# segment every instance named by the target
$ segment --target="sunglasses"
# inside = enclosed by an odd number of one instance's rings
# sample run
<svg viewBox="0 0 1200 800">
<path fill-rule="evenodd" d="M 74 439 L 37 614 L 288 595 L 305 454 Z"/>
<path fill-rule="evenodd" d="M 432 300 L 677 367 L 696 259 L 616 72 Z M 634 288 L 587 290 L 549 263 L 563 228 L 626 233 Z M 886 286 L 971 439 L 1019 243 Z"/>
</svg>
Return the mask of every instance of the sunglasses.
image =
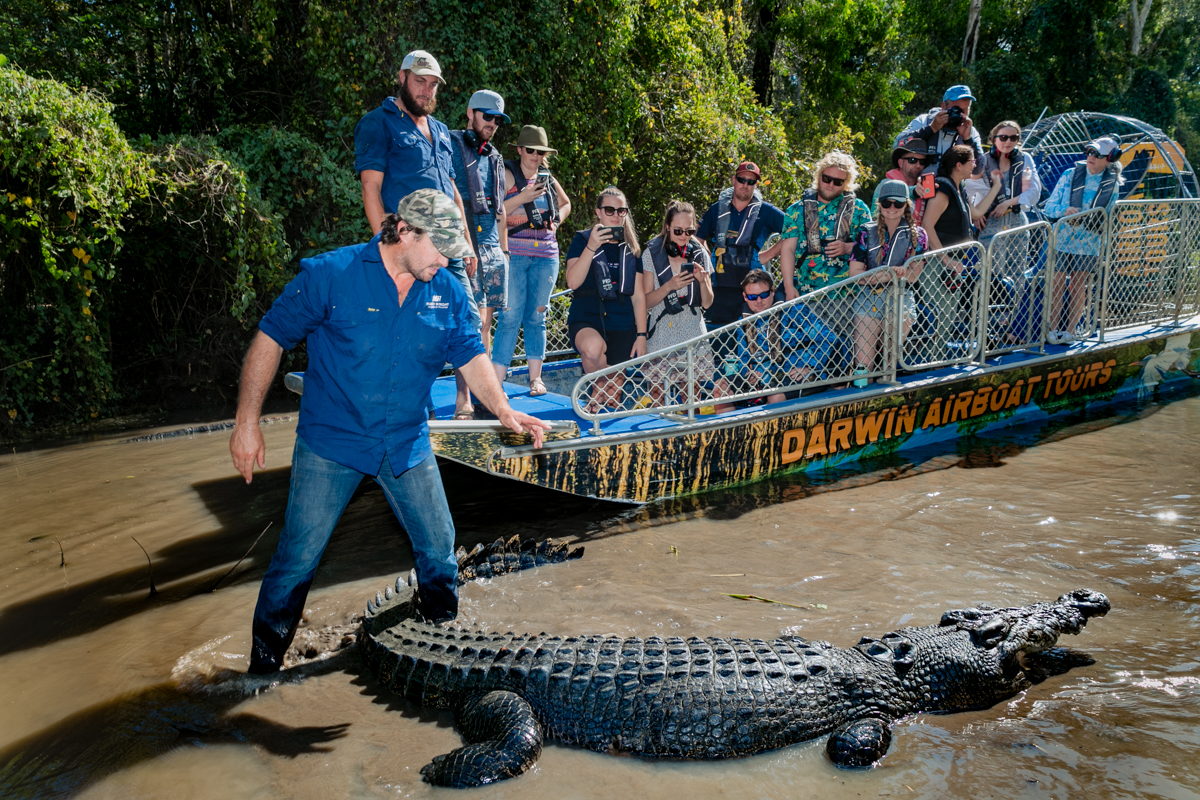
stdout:
<svg viewBox="0 0 1200 800">
<path fill-rule="evenodd" d="M 881 209 L 901 209 L 907 206 L 907 201 L 896 199 L 882 199 L 878 202 Z"/>
<path fill-rule="evenodd" d="M 843 177 L 842 179 L 830 177 L 822 173 L 821 180 L 824 183 L 830 184 L 837 187 L 841 187 L 847 181 Z"/>
<path fill-rule="evenodd" d="M 527 154 L 531 154 L 529 155 L 543 156 L 546 154 L 542 151 L 527 147 L 523 148 Z M 486 120 L 486 114 L 485 117 Z"/>
<path fill-rule="evenodd" d="M 628 214 L 629 210 L 627 207 L 620 207 L 600 206 L 599 210 L 606 214 L 624 217 Z"/>
<path fill-rule="evenodd" d="M 748 179 L 740 177 L 736 177 L 737 182 L 744 185 L 754 186 L 758 183 L 758 179 Z"/>
<path fill-rule="evenodd" d="M 676 236 L 681 236 L 685 235 L 690 237 L 696 233 L 696 228 L 673 228 L 672 233 Z"/>
<path fill-rule="evenodd" d="M 1000 142 L 1005 142 L 1009 141 L 1018 142 L 1020 141 L 1020 134 L 1015 134 L 1011 135 L 1005 134 L 1001 134 L 994 137 L 995 141 Z"/>
<path fill-rule="evenodd" d="M 915 157 L 905 157 L 901 160 L 909 164 L 919 164 L 924 165 L 928 163 L 927 158 Z M 841 185 L 840 183 L 836 185 Z"/>
<path fill-rule="evenodd" d="M 765 292 L 754 294 L 743 292 L 744 296 L 747 301 L 756 301 L 768 299 L 773 296 L 773 289 Z"/>
<path fill-rule="evenodd" d="M 1093 148 L 1088 148 L 1084 151 L 1086 155 L 1098 158 L 1106 158 L 1097 149 Z"/>
<path fill-rule="evenodd" d="M 485 122 L 492 122 L 500 119 L 499 115 L 485 112 L 481 112 L 482 118 Z"/>
</svg>

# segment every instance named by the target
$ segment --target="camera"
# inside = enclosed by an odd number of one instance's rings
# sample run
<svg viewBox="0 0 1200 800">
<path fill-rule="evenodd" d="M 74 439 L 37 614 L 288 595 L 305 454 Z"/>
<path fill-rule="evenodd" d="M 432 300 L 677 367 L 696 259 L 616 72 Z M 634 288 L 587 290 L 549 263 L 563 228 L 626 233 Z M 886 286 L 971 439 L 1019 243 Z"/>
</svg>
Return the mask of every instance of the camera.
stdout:
<svg viewBox="0 0 1200 800">
<path fill-rule="evenodd" d="M 623 243 L 625 240 L 625 231 L 623 226 L 612 226 L 607 228 L 610 233 L 610 243 Z"/>
<path fill-rule="evenodd" d="M 956 105 L 948 109 L 948 116 L 947 127 L 953 130 L 957 130 L 963 124 L 965 116 L 963 109 Z"/>
</svg>

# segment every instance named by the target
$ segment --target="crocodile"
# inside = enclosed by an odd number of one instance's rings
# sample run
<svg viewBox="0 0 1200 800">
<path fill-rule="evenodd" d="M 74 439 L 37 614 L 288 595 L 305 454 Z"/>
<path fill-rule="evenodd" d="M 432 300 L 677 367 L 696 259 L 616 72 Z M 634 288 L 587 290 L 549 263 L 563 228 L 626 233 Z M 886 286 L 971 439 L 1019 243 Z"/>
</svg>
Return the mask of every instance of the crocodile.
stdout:
<svg viewBox="0 0 1200 800">
<path fill-rule="evenodd" d="M 477 786 L 520 775 L 534 764 L 546 739 L 600 751 L 682 759 L 715 759 L 745 756 L 829 735 L 825 753 L 837 767 L 872 767 L 888 752 L 893 724 L 914 714 L 986 709 L 1071 666 L 1092 661 L 1055 646 L 1060 634 L 1078 634 L 1090 617 L 1105 615 L 1111 606 L 1104 594 L 1081 588 L 1049 602 L 1009 608 L 976 607 L 945 612 L 937 625 L 904 628 L 842 648 L 789 635 L 771 640 L 708 637 L 626 638 L 611 635 L 559 636 L 474 631 L 425 622 L 416 615 L 413 589 L 400 579 L 368 605 L 357 641 L 367 669 L 383 687 L 421 706 L 452 710 L 466 745 L 434 759 L 420 771 L 427 783 L 456 787 Z M 460 555 L 463 579 L 492 575 L 580 555 L 563 547 L 513 542 L 510 548 Z"/>
</svg>

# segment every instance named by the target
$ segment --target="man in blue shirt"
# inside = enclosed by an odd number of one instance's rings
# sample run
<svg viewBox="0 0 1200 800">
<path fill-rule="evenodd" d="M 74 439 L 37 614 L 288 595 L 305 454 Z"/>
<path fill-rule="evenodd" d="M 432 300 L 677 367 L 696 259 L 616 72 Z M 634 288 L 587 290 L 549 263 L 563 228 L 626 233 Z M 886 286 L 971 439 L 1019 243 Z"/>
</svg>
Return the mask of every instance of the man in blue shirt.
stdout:
<svg viewBox="0 0 1200 800">
<path fill-rule="evenodd" d="M 254 617 L 250 672 L 277 672 L 294 635 L 318 563 L 336 523 L 364 475 L 373 476 L 412 541 L 419 583 L 418 608 L 426 620 L 450 619 L 457 614 L 454 528 L 428 435 L 426 401 L 433 382 L 447 361 L 461 369 L 469 385 L 509 429 L 531 433 L 538 447 L 549 424 L 511 409 L 467 314 L 467 298 L 460 284 L 440 268 L 469 251 L 458 211 L 444 193 L 422 188 L 399 201 L 396 212 L 383 218 L 380 233 L 366 244 L 342 248 L 301 262 L 301 269 L 262 319 L 243 366 L 236 425 L 229 445 L 235 467 L 250 483 L 254 466 L 265 467 L 265 444 L 258 424 L 262 403 L 284 352 L 307 338 L 309 359 L 293 456 L 289 498 L 279 545 L 261 586 Z"/>
<path fill-rule="evenodd" d="M 404 56 L 397 81 L 397 97 L 389 97 L 376 109 L 365 115 L 355 128 L 355 168 L 359 174 L 365 213 L 374 234 L 379 232 L 384 215 L 395 211 L 398 200 L 421 188 L 431 188 L 445 193 L 464 212 L 462 199 L 455 184 L 452 141 L 447 127 L 432 116 L 437 105 L 436 92 L 443 81 L 438 61 L 426 51 L 416 50 Z M 469 247 L 461 258 L 452 258 L 447 268 L 463 285 L 468 297 L 470 319 L 478 331 L 481 324 L 471 285 L 476 269 L 474 254 Z M 466 386 L 461 376 L 456 376 L 458 387 L 458 408 L 465 412 L 472 411 Z"/>
</svg>

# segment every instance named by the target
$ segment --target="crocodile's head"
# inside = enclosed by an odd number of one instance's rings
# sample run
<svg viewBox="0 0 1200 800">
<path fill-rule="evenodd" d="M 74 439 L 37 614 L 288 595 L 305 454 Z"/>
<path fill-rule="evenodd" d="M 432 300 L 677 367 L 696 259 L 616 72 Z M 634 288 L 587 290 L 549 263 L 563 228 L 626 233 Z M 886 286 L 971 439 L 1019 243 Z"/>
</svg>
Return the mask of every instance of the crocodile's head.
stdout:
<svg viewBox="0 0 1200 800">
<path fill-rule="evenodd" d="M 1038 603 L 1023 607 L 999 609 L 980 607 L 946 612 L 938 626 L 904 629 L 875 640 L 864 640 L 857 648 L 869 656 L 891 662 L 908 692 L 916 694 L 916 707 L 926 711 L 955 711 L 988 707 L 1031 686 L 1051 668 L 1039 662 L 1039 656 L 1054 647 L 1061 634 L 1078 634 L 1090 617 L 1106 615 L 1111 605 L 1105 595 L 1089 590 L 1076 590 L 1051 603 Z"/>
</svg>

